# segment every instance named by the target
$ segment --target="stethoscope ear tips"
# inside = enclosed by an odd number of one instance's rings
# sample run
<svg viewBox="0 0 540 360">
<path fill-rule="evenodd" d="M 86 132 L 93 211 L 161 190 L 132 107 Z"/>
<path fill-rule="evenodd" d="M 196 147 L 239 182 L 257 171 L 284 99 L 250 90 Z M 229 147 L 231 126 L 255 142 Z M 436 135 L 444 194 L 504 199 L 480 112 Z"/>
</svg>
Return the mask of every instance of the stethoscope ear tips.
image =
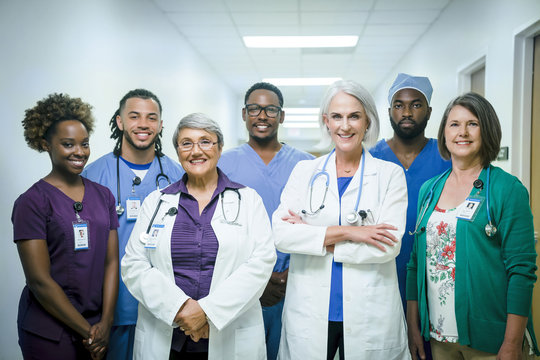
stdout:
<svg viewBox="0 0 540 360">
<path fill-rule="evenodd" d="M 306 214 L 306 210 L 301 210 L 301 213 L 305 215 Z"/>
<path fill-rule="evenodd" d="M 420 231 L 423 232 L 425 232 L 426 228 L 425 227 L 421 227 Z"/>
</svg>

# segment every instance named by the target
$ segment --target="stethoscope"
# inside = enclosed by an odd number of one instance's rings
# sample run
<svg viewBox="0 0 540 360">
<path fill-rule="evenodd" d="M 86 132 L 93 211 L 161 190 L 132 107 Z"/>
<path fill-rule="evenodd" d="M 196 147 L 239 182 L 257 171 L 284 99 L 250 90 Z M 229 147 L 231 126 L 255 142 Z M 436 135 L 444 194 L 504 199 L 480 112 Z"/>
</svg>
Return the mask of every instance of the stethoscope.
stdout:
<svg viewBox="0 0 540 360">
<path fill-rule="evenodd" d="M 241 226 L 237 221 L 240 213 L 241 197 L 239 190 L 235 188 L 227 188 L 220 194 L 221 208 L 224 222 L 230 225 L 234 225 Z M 236 214 L 233 220 L 227 219 L 226 213 L 224 205 L 224 194 L 228 191 L 232 191 L 236 193 L 237 197 L 237 209 Z M 148 226 L 145 232 L 140 233 L 140 239 L 143 243 L 147 242 L 150 236 L 150 232 L 154 223 L 155 218 L 160 208 L 163 201 L 160 196 L 158 204 L 155 209 Z M 164 215 L 175 216 L 178 212 L 177 207 L 170 207 Z"/>
<path fill-rule="evenodd" d="M 116 211 L 118 216 L 121 216 L 125 212 L 125 208 L 122 206 L 121 201 L 120 183 L 119 166 L 119 157 L 118 155 L 116 161 L 117 183 L 117 202 Z M 160 173 L 156 174 L 156 187 L 159 191 L 159 184 L 160 178 L 164 178 L 170 186 L 171 182 L 169 178 L 163 171 L 162 163 L 161 162 L 160 157 L 156 154 L 158 161 L 160 169 Z M 138 185 L 142 182 L 139 176 L 135 176 L 132 182 L 132 187 Z"/>
<path fill-rule="evenodd" d="M 417 221 L 415 227 L 414 232 L 409 232 L 410 235 L 418 234 L 425 231 L 424 227 L 419 228 L 420 225 L 428 209 L 433 198 L 434 190 L 436 186 L 442 178 L 446 176 L 451 170 L 451 168 L 439 176 L 435 181 L 431 187 L 426 200 L 423 203 L 421 209 L 421 216 Z M 487 184 L 486 189 L 486 210 L 487 214 L 488 222 L 485 226 L 485 232 L 488 237 L 494 236 L 497 232 L 497 228 L 493 225 L 489 209 L 490 187 L 490 166 L 488 166 L 487 171 L 487 175 L 486 180 Z M 481 190 L 484 186 L 483 181 L 477 178 L 473 183 L 474 188 Z"/>
<path fill-rule="evenodd" d="M 140 234 L 140 239 L 143 243 L 147 242 L 150 236 L 150 232 L 152 228 L 155 218 L 160 208 L 161 204 L 163 201 L 160 196 L 160 198 L 158 204 L 152 216 L 146 231 Z M 168 211 L 163 215 L 175 216 L 178 212 L 178 211 L 176 207 L 172 207 L 168 209 Z"/>
<path fill-rule="evenodd" d="M 326 170 L 327 164 L 330 158 L 335 151 L 334 148 L 327 157 L 325 161 L 321 170 L 312 176 L 310 183 L 310 192 L 309 211 L 305 210 L 301 210 L 301 213 L 305 215 L 312 216 L 316 215 L 325 207 L 324 203 L 328 192 L 330 176 Z M 347 214 L 346 220 L 349 224 L 353 225 L 357 223 L 359 219 L 359 214 L 362 219 L 364 219 L 368 216 L 365 210 L 358 211 L 359 202 L 361 197 L 362 190 L 363 184 L 363 180 L 365 165 L 365 154 L 363 150 L 361 161 L 361 166 L 360 183 L 355 206 L 354 210 Z M 326 178 L 325 184 L 325 188 L 324 193 L 321 204 L 317 209 L 313 210 L 312 203 L 312 199 L 314 184 L 318 177 L 323 176 Z"/>
</svg>

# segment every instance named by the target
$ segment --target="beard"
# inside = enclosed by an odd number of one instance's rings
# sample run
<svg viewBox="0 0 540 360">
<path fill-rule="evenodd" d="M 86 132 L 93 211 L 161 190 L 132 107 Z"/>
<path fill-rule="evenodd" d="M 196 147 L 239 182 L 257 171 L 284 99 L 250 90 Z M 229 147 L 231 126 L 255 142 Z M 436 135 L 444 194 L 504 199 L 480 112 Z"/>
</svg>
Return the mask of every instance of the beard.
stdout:
<svg viewBox="0 0 540 360">
<path fill-rule="evenodd" d="M 160 134 L 155 135 L 151 142 L 150 142 L 146 145 L 139 145 L 135 144 L 135 143 L 131 137 L 124 132 L 123 134 L 123 138 L 135 149 L 142 151 L 146 150 L 154 146 L 155 143 L 159 135 Z"/>
<path fill-rule="evenodd" d="M 400 138 L 409 140 L 414 138 L 423 133 L 427 125 L 428 117 L 425 117 L 421 122 L 417 123 L 415 122 L 413 127 L 408 128 L 404 130 L 400 125 L 401 121 L 397 124 L 390 116 L 390 122 L 393 129 L 396 135 Z"/>
</svg>

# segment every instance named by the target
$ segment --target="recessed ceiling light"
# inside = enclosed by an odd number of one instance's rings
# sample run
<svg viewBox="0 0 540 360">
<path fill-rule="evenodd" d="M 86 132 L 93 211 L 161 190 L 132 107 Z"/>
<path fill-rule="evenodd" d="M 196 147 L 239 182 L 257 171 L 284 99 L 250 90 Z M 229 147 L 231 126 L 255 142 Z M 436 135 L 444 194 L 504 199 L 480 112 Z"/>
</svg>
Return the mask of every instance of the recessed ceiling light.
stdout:
<svg viewBox="0 0 540 360">
<path fill-rule="evenodd" d="M 329 77 L 327 78 L 266 78 L 261 80 L 264 82 L 268 82 L 277 86 L 313 86 L 328 85 L 334 83 L 335 81 L 342 80 L 342 78 L 336 77 Z"/>
<path fill-rule="evenodd" d="M 319 112 L 319 108 L 309 108 L 305 107 L 307 108 L 285 108 L 283 109 L 287 115 L 287 117 L 292 114 L 318 114 Z"/>
<path fill-rule="evenodd" d="M 285 121 L 282 126 L 286 128 L 319 128 L 319 124 L 317 121 L 316 123 L 310 122 L 309 123 L 303 122 L 293 122 L 289 123 Z"/>
<path fill-rule="evenodd" d="M 286 121 L 295 122 L 317 122 L 318 120 L 318 115 L 310 114 L 304 114 L 302 115 L 298 114 L 294 114 L 290 115 L 289 113 L 285 112 L 286 116 L 285 119 Z"/>
<path fill-rule="evenodd" d="M 246 47 L 251 48 L 315 48 L 338 47 L 355 47 L 358 41 L 358 36 L 243 36 L 243 40 Z"/>
</svg>

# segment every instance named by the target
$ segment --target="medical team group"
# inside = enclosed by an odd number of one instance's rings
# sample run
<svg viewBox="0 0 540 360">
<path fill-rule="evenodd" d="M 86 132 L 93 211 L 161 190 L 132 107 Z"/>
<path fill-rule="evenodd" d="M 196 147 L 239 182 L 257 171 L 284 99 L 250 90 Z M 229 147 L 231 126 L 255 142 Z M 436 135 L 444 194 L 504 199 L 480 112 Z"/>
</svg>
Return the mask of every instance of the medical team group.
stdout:
<svg viewBox="0 0 540 360">
<path fill-rule="evenodd" d="M 225 139 L 218 123 L 203 113 L 190 113 L 177 123 L 172 140 L 178 162 L 162 153 L 162 104 L 157 96 L 145 88 L 126 93 L 109 122 L 115 149 L 87 166 L 94 121 L 90 105 L 66 94 L 51 94 L 26 111 L 23 123 L 25 140 L 32 149 L 49 154 L 52 170 L 16 199 L 12 214 L 14 238 L 27 282 L 20 299 L 17 322 L 19 343 L 24 359 L 335 359 L 533 359 L 540 354 L 533 328 L 531 313 L 536 264 L 533 223 L 527 190 L 517 178 L 490 163 L 497 159 L 502 135 L 499 119 L 492 104 L 476 93 L 467 93 L 450 100 L 440 123 L 437 139 L 426 138 L 425 129 L 431 115 L 432 85 L 427 77 L 399 73 L 388 92 L 388 113 L 394 136 L 379 140 L 380 121 L 372 95 L 356 81 L 341 80 L 331 84 L 322 98 L 319 117 L 323 143 L 332 150 L 318 158 L 279 141 L 277 131 L 285 119 L 283 94 L 276 86 L 263 82 L 252 85 L 245 94 L 242 115 L 249 137 L 246 143 L 222 153 Z"/>
</svg>

